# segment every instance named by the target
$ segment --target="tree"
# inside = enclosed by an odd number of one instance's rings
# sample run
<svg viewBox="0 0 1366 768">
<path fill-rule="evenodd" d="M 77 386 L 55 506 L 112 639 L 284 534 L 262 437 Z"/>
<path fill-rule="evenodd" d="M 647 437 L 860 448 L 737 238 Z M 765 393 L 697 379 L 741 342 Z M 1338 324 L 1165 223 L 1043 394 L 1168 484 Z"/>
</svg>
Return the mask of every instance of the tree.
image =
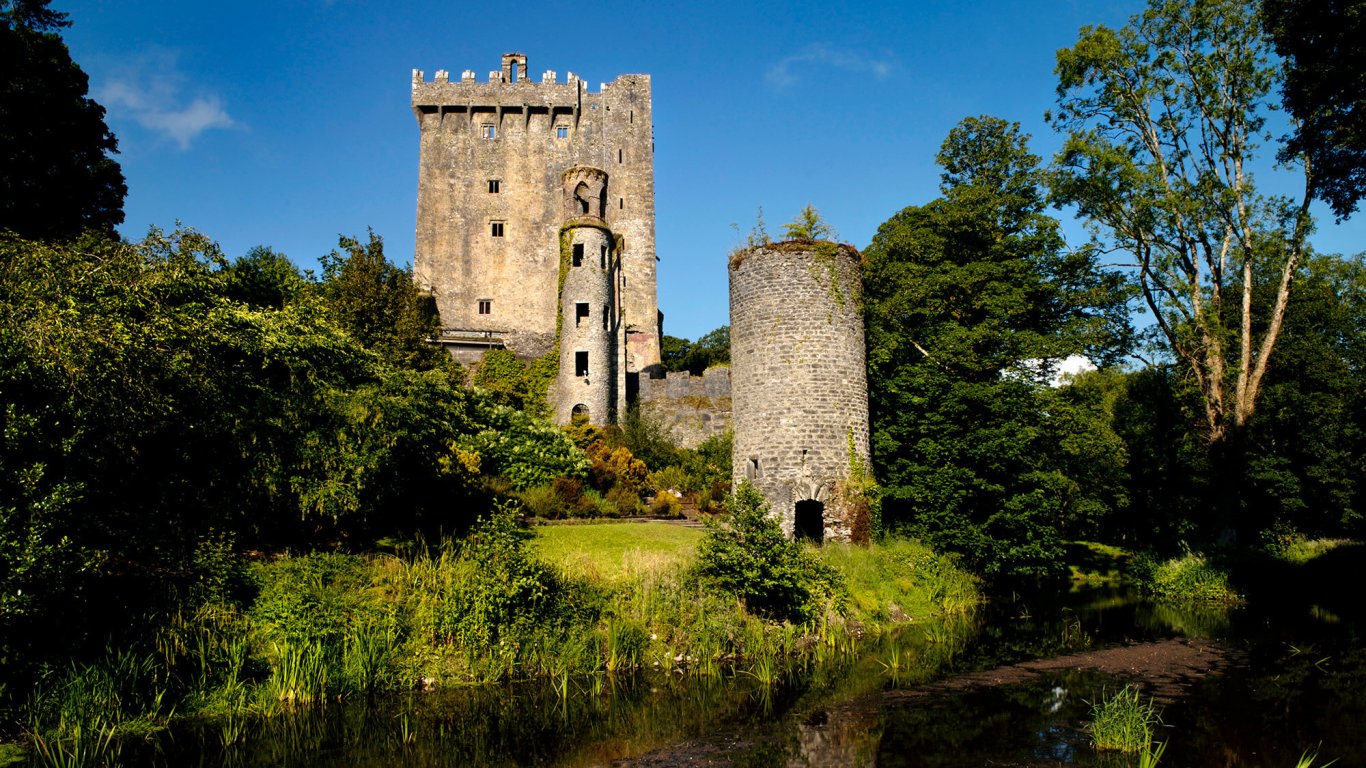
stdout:
<svg viewBox="0 0 1366 768">
<path fill-rule="evenodd" d="M 832 239 L 836 236 L 833 229 L 820 215 L 813 205 L 807 203 L 792 222 L 784 225 L 783 232 L 785 237 L 791 240 L 803 240 L 807 241 Z"/>
<path fill-rule="evenodd" d="M 1247 426 L 1258 405 L 1312 224 L 1307 193 L 1298 200 L 1258 194 L 1249 169 L 1269 106 L 1266 97 L 1275 77 L 1256 16 L 1243 0 L 1153 1 L 1123 29 L 1085 27 L 1076 46 L 1058 52 L 1059 109 L 1050 122 L 1069 136 L 1054 165 L 1053 188 L 1057 202 L 1074 205 L 1110 248 L 1132 254 L 1142 297 L 1168 350 L 1185 365 L 1201 393 L 1204 430 L 1216 453 Z M 1253 291 L 1266 270 L 1276 277 L 1264 324 L 1256 321 Z"/>
<path fill-rule="evenodd" d="M 1311 169 L 1312 195 L 1328 203 L 1339 220 L 1349 218 L 1366 192 L 1366 6 L 1355 0 L 1262 0 L 1263 23 L 1278 52 L 1285 60 L 1285 76 L 1281 89 L 1284 106 L 1297 123 L 1281 153 L 1282 162 L 1305 156 Z"/>
<path fill-rule="evenodd" d="M 739 597 L 750 611 L 774 620 L 803 623 L 815 620 L 847 597 L 847 588 L 838 572 L 824 563 L 800 543 L 787 538 L 760 493 L 744 481 L 726 503 L 728 515 L 724 520 L 708 519 L 706 532 L 697 547 L 695 571 L 704 583 Z"/>
<path fill-rule="evenodd" d="M 339 248 L 322 257 L 323 275 L 320 291 L 335 320 L 363 345 L 373 350 L 395 365 L 419 369 L 428 369 L 450 366 L 448 354 L 428 341 L 440 333 L 440 322 L 433 298 L 420 292 L 412 281 L 411 269 L 396 266 L 385 258 L 382 239 L 370 230 L 367 243 L 345 236 L 339 237 Z"/>
<path fill-rule="evenodd" d="M 110 235 L 123 220 L 123 203 L 127 190 L 122 171 L 110 155 L 117 154 L 117 141 L 104 122 L 104 108 L 88 97 L 88 77 L 73 61 L 57 30 L 70 25 L 65 15 L 48 9 L 48 0 L 0 0 L 0 231 L 9 229 L 29 239 L 70 239 L 90 228 Z"/>
<path fill-rule="evenodd" d="M 1051 412 L 1076 411 L 1071 403 L 1052 403 L 1045 384 L 1056 361 L 1081 352 L 1102 363 L 1119 357 L 1126 339 L 1123 280 L 1100 272 L 1092 252 L 1066 250 L 1057 221 L 1046 214 L 1039 165 L 1018 125 L 993 117 L 967 118 L 951 131 L 938 155 L 944 196 L 923 206 L 908 207 L 883 224 L 865 254 L 864 282 L 875 473 L 884 487 L 883 520 L 940 546 L 964 553 L 987 576 L 1051 574 L 1060 564 L 1062 520 L 1088 490 L 1069 480 L 1054 448 L 1059 442 Z"/>
<path fill-rule="evenodd" d="M 695 343 L 678 337 L 664 336 L 661 342 L 661 358 L 663 368 L 667 371 L 687 371 L 694 375 L 701 375 L 710 366 L 730 363 L 730 329 L 728 324 L 702 335 Z"/>
</svg>

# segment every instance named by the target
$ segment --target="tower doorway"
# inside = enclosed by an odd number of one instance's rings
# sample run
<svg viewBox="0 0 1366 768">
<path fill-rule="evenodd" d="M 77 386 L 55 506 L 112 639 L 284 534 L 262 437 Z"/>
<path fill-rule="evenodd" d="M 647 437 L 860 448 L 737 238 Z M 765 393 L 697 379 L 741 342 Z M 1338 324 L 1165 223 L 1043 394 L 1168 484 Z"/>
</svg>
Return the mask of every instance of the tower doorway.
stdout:
<svg viewBox="0 0 1366 768">
<path fill-rule="evenodd" d="M 804 540 L 810 540 L 817 544 L 822 544 L 824 532 L 824 506 L 822 502 L 814 500 L 803 500 L 796 502 L 794 520 L 794 538 L 799 541 Z"/>
</svg>

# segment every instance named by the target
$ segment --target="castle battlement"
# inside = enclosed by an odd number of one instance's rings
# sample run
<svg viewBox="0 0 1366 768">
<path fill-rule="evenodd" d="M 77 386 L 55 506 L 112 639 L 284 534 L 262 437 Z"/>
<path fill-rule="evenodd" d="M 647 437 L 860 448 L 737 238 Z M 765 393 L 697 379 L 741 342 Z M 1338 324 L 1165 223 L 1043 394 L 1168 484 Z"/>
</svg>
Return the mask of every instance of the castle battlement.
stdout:
<svg viewBox="0 0 1366 768">
<path fill-rule="evenodd" d="M 423 70 L 412 69 L 412 103 L 414 110 L 424 107 L 432 108 L 482 106 L 508 107 L 577 104 L 585 98 L 604 95 L 615 87 L 630 89 L 649 86 L 649 75 L 621 75 L 609 83 L 599 83 L 598 91 L 591 91 L 577 73 L 569 72 L 565 82 L 559 82 L 557 71 L 544 70 L 539 82 L 533 82 L 526 74 L 526 57 L 519 54 L 506 54 L 503 69 L 489 71 L 487 81 L 478 81 L 475 72 L 467 69 L 462 72 L 459 80 L 452 80 L 448 70 L 436 70 L 433 80 L 427 81 Z"/>
<path fill-rule="evenodd" d="M 528 76 L 527 56 L 509 52 L 485 80 L 466 68 L 456 80 L 448 70 L 437 70 L 430 81 L 422 70 L 412 70 L 412 107 L 420 132 L 418 210 L 414 264 L 415 280 L 434 294 L 444 327 L 461 331 L 442 335 L 441 342 L 462 362 L 477 363 L 487 348 L 501 346 L 528 360 L 555 353 L 561 367 L 552 397 L 562 422 L 581 412 L 597 423 L 608 423 L 622 410 L 628 381 L 658 366 L 661 329 L 655 289 L 654 195 L 650 76 L 623 75 L 592 93 L 578 74 L 544 71 L 538 83 Z"/>
</svg>

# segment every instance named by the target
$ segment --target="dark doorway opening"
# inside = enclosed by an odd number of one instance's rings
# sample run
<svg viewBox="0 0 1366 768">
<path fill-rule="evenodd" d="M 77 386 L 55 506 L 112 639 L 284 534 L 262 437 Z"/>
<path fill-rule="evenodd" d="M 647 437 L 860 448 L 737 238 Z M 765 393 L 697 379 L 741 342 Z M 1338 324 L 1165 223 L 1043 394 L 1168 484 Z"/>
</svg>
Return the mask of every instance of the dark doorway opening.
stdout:
<svg viewBox="0 0 1366 768">
<path fill-rule="evenodd" d="M 794 522 L 794 537 L 798 540 L 809 540 L 819 544 L 823 542 L 824 528 L 824 504 L 814 500 L 804 500 L 796 502 Z"/>
</svg>

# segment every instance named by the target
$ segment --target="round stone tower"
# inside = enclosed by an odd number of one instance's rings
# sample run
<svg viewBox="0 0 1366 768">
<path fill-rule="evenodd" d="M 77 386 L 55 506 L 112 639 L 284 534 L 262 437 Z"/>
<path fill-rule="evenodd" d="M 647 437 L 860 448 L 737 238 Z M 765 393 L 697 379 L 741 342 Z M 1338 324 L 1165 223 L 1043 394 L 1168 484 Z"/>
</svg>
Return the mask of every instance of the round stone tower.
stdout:
<svg viewBox="0 0 1366 768">
<path fill-rule="evenodd" d="M 556 386 L 555 407 L 557 422 L 568 423 L 576 415 L 584 415 L 594 424 L 614 423 L 624 395 L 619 290 L 621 264 L 615 249 L 616 239 L 603 218 L 607 188 L 607 174 L 596 168 L 577 166 L 563 173 L 565 223 L 561 231 L 561 262 L 558 330 L 560 367 Z"/>
<path fill-rule="evenodd" d="M 730 261 L 731 369 L 734 425 L 733 474 L 736 484 L 747 479 L 762 493 L 788 535 L 816 540 L 862 538 L 868 534 L 868 507 L 861 494 L 869 456 L 869 421 L 864 328 L 862 319 L 860 254 L 850 246 L 820 241 L 793 241 L 763 245 L 737 252 Z"/>
</svg>

